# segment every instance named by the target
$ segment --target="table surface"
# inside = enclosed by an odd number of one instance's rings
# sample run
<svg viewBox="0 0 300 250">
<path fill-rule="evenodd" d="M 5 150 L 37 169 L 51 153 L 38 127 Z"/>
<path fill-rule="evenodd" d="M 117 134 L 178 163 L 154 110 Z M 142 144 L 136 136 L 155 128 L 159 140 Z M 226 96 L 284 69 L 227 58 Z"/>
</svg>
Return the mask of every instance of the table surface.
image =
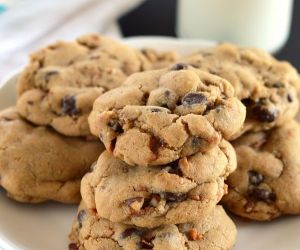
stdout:
<svg viewBox="0 0 300 250">
<path fill-rule="evenodd" d="M 153 35 L 176 36 L 175 32 L 176 0 L 147 0 L 137 8 L 121 18 L 120 18 L 119 22 L 124 36 Z M 275 55 L 277 58 L 290 61 L 299 71 L 300 69 L 300 1 L 294 1 L 293 19 L 292 24 L 290 37 L 283 49 Z"/>
</svg>

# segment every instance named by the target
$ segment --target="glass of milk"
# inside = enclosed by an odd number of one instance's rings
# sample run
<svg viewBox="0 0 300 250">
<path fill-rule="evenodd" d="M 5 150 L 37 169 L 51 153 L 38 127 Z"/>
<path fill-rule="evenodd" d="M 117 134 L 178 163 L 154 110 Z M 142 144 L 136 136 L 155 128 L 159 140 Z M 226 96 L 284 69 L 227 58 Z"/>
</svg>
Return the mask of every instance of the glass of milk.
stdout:
<svg viewBox="0 0 300 250">
<path fill-rule="evenodd" d="M 273 53 L 277 51 L 284 45 L 287 40 L 289 35 L 292 15 L 293 0 L 178 0 L 177 13 L 177 34 L 179 37 L 194 38 L 200 38 L 224 42 L 230 42 L 245 46 L 253 46 L 261 48 Z"/>
</svg>

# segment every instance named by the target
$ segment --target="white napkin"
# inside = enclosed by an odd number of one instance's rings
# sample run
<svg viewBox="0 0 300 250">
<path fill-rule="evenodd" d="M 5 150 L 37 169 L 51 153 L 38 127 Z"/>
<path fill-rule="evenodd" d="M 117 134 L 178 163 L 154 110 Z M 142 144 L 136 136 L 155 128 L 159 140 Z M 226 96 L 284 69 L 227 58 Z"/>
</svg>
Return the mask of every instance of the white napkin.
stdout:
<svg viewBox="0 0 300 250">
<path fill-rule="evenodd" d="M 0 79 L 11 71 L 25 64 L 29 53 L 40 47 L 44 46 L 57 40 L 71 40 L 80 35 L 93 32 L 100 33 L 115 37 L 120 37 L 121 35 L 118 27 L 116 21 L 119 17 L 142 2 L 144 0 L 45 0 L 41 1 L 31 0 L 19 0 L 11 9 L 0 15 Z"/>
</svg>

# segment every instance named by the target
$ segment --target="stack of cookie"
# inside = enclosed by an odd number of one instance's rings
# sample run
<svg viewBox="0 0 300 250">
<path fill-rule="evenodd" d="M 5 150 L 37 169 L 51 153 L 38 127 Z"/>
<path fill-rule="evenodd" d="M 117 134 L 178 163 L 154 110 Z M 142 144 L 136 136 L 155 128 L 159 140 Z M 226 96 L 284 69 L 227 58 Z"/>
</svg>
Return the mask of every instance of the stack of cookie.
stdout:
<svg viewBox="0 0 300 250">
<path fill-rule="evenodd" d="M 247 115 L 244 127 L 240 134 L 241 136 L 232 142 L 237 153 L 238 169 L 228 178 L 229 194 L 222 199 L 224 206 L 237 215 L 254 220 L 264 221 L 273 219 L 285 214 L 300 214 L 300 190 L 299 186 L 300 174 L 300 157 L 298 152 L 300 148 L 300 124 L 293 120 L 297 114 L 299 102 L 297 97 L 300 87 L 300 79 L 298 73 L 289 63 L 279 61 L 263 51 L 256 49 L 239 48 L 228 44 L 223 44 L 212 48 L 202 50 L 182 60 L 203 70 L 225 78 L 234 86 L 237 96 L 247 108 Z"/>
<path fill-rule="evenodd" d="M 300 214 L 300 157 L 298 153 L 300 146 L 300 125 L 295 119 L 299 103 L 297 95 L 300 88 L 300 79 L 297 71 L 288 62 L 280 62 L 261 50 L 240 48 L 227 44 L 201 50 L 178 60 L 176 52 L 158 52 L 151 49 L 137 50 L 105 37 L 96 35 L 86 35 L 72 42 L 57 42 L 32 54 L 29 64 L 23 71 L 18 80 L 17 105 L 0 112 L 0 185 L 6 190 L 9 197 L 21 202 L 36 203 L 51 200 L 66 203 L 81 203 L 70 236 L 70 250 L 99 249 L 161 249 L 165 250 L 190 249 L 231 249 L 235 242 L 236 228 L 219 203 L 237 215 L 254 220 L 270 220 L 285 214 Z"/>
<path fill-rule="evenodd" d="M 93 110 L 89 117 L 89 123 L 92 134 L 100 137 L 106 149 L 100 156 L 92 171 L 84 176 L 81 185 L 81 192 L 83 201 L 71 233 L 72 249 L 213 249 L 217 246 L 223 249 L 231 249 L 235 241 L 236 231 L 234 224 L 217 204 L 228 190 L 224 180 L 236 167 L 236 156 L 233 148 L 227 140 L 235 137 L 243 125 L 246 113 L 245 106 L 234 96 L 234 90 L 229 82 L 219 77 L 184 64 L 177 64 L 166 69 L 136 73 L 127 78 L 123 85 L 107 92 L 99 97 L 94 103 Z"/>
<path fill-rule="evenodd" d="M 104 149 L 103 145 L 91 135 L 87 119 L 95 99 L 108 90 L 118 86 L 132 73 L 162 66 L 176 60 L 176 53 L 158 53 L 152 50 L 139 51 L 105 37 L 96 35 L 88 35 L 79 38 L 73 42 L 57 42 L 32 54 L 29 65 L 25 68 L 19 78 L 17 108 L 13 107 L 0 112 L 0 184 L 7 192 L 8 196 L 18 201 L 35 203 L 49 200 L 53 200 L 65 203 L 79 203 L 81 199 L 80 192 L 80 184 L 82 176 L 86 173 Z"/>
</svg>

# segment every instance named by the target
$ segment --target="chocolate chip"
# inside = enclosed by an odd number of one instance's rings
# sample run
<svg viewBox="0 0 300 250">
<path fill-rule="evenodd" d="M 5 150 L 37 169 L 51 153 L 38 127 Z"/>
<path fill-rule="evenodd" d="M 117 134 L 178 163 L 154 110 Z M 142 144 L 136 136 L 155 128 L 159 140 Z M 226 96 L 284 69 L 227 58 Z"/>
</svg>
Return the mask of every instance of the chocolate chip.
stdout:
<svg viewBox="0 0 300 250">
<path fill-rule="evenodd" d="M 293 102 L 293 99 L 291 95 L 289 94 L 288 93 L 287 98 L 288 102 Z"/>
<path fill-rule="evenodd" d="M 265 107 L 258 104 L 257 105 L 253 107 L 251 113 L 253 117 L 254 118 L 259 121 L 263 122 L 267 122 L 269 123 L 273 122 L 277 118 L 278 112 L 274 110 L 270 110 Z"/>
<path fill-rule="evenodd" d="M 81 210 L 78 214 L 77 216 L 78 226 L 79 224 L 79 229 L 83 228 L 82 227 L 82 223 L 86 216 L 86 211 L 85 210 Z"/>
<path fill-rule="evenodd" d="M 171 94 L 172 93 L 168 90 L 167 89 L 164 93 L 165 98 L 166 97 L 169 97 Z"/>
<path fill-rule="evenodd" d="M 192 147 L 195 148 L 199 148 L 203 143 L 203 139 L 202 139 L 198 137 L 192 137 L 191 144 Z"/>
<path fill-rule="evenodd" d="M 154 136 L 153 135 L 150 139 L 149 143 L 149 147 L 152 152 L 156 155 L 158 155 L 160 147 L 162 146 L 162 142 L 157 138 Z"/>
<path fill-rule="evenodd" d="M 171 70 L 178 71 L 179 70 L 183 70 L 188 68 L 188 64 L 182 63 L 178 63 L 174 65 L 171 67 Z"/>
<path fill-rule="evenodd" d="M 49 71 L 45 73 L 44 77 L 45 81 L 47 81 L 48 82 L 52 76 L 56 75 L 60 72 L 56 71 Z"/>
<path fill-rule="evenodd" d="M 242 99 L 241 101 L 246 107 L 250 106 L 255 102 L 253 100 L 249 98 L 244 98 L 246 99 Z"/>
<path fill-rule="evenodd" d="M 169 202 L 181 202 L 187 199 L 187 194 L 185 193 L 179 193 L 163 192 L 165 193 L 161 193 L 161 196 Z"/>
<path fill-rule="evenodd" d="M 244 98 L 246 99 L 242 99 L 242 103 L 247 107 L 247 114 L 254 119 L 255 119 L 262 122 L 268 122 L 268 123 L 272 122 L 276 119 L 278 115 L 278 111 L 276 110 L 271 110 L 266 107 L 267 103 L 268 100 L 266 98 L 262 98 L 258 101 L 256 102 L 253 100 L 249 98 Z"/>
<path fill-rule="evenodd" d="M 138 235 L 142 235 L 143 233 L 142 231 L 135 228 L 128 228 L 122 233 L 122 237 L 125 238 L 132 236 L 133 234 Z"/>
<path fill-rule="evenodd" d="M 119 133 L 119 134 L 124 132 L 123 128 L 122 127 L 118 121 L 114 120 L 110 120 L 107 125 L 115 132 Z"/>
<path fill-rule="evenodd" d="M 173 174 L 175 174 L 179 176 L 183 176 L 183 174 L 180 168 L 179 163 L 180 162 L 176 161 L 170 164 L 168 169 L 168 173 Z"/>
<path fill-rule="evenodd" d="M 187 94 L 182 98 L 182 104 L 188 106 L 186 105 L 202 104 L 206 104 L 207 102 L 207 98 L 202 94 L 195 92 L 191 92 Z"/>
<path fill-rule="evenodd" d="M 253 170 L 252 170 L 248 172 L 249 178 L 249 183 L 256 186 L 260 184 L 262 181 L 263 183 L 264 178 L 265 177 L 261 174 Z"/>
<path fill-rule="evenodd" d="M 153 249 L 154 245 L 152 242 L 153 238 L 154 239 L 153 235 L 152 237 L 146 237 L 144 235 L 141 241 L 141 249 Z"/>
<path fill-rule="evenodd" d="M 275 82 L 277 83 L 273 83 L 271 86 L 274 88 L 280 88 L 284 87 L 284 84 L 280 82 Z"/>
<path fill-rule="evenodd" d="M 252 200 L 253 199 L 257 201 L 263 201 L 269 203 L 274 202 L 276 199 L 276 195 L 273 193 L 265 189 L 261 188 L 253 188 L 249 193 L 248 197 L 249 196 Z"/>
<path fill-rule="evenodd" d="M 78 250 L 79 249 L 76 243 L 70 243 L 69 246 L 69 250 Z"/>
<path fill-rule="evenodd" d="M 158 112 L 162 112 L 162 110 L 158 108 L 151 108 L 151 112 L 155 112 L 153 113 Z"/>
<path fill-rule="evenodd" d="M 76 100 L 74 96 L 64 96 L 61 103 L 62 110 L 64 114 L 72 116 L 78 115 L 80 112 L 78 108 L 77 110 L 76 104 Z"/>
</svg>

